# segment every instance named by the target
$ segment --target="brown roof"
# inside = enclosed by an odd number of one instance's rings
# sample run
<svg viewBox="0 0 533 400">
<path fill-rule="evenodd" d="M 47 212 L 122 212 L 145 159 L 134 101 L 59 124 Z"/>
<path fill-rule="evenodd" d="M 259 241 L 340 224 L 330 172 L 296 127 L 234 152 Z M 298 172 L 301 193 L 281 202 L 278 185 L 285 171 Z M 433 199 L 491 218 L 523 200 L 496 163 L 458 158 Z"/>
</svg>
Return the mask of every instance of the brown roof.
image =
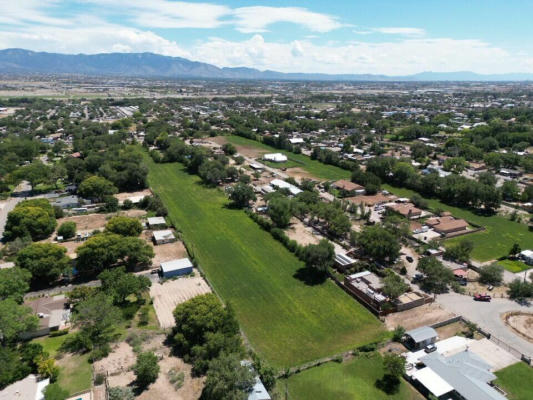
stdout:
<svg viewBox="0 0 533 400">
<path fill-rule="evenodd" d="M 437 232 L 444 233 L 465 229 L 468 227 L 468 223 L 462 219 L 455 219 L 452 217 L 446 217 L 444 218 L 434 218 L 426 220 L 426 224 L 432 226 Z M 430 220 L 437 220 L 437 223 L 431 224 Z M 432 223 L 436 221 L 431 221 Z"/>
<path fill-rule="evenodd" d="M 387 208 L 389 208 L 402 215 L 406 217 L 420 215 L 423 211 L 419 209 L 414 206 L 414 205 L 410 203 L 405 203 L 407 204 L 396 204 L 388 205 Z"/>
<path fill-rule="evenodd" d="M 342 190 L 351 191 L 360 190 L 364 189 L 364 187 L 358 184 L 345 180 L 339 180 L 334 183 L 335 188 L 336 187 Z"/>
</svg>

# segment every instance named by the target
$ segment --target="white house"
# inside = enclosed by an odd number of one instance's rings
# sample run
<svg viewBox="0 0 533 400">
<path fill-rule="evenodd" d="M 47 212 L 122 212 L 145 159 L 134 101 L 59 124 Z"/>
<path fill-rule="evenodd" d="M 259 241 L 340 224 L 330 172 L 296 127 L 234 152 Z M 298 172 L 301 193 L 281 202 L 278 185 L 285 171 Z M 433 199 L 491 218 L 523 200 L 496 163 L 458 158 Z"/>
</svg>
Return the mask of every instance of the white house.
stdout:
<svg viewBox="0 0 533 400">
<path fill-rule="evenodd" d="M 263 156 L 263 160 L 268 161 L 279 163 L 282 163 L 288 161 L 288 157 L 281 153 L 268 153 L 270 154 L 266 154 Z"/>
</svg>

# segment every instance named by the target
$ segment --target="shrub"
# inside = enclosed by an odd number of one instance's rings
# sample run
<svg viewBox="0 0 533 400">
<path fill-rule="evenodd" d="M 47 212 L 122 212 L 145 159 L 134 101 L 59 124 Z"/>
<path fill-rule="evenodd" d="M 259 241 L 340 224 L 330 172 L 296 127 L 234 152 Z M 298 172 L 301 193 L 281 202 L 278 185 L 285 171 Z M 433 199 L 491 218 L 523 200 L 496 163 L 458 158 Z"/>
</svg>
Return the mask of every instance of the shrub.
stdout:
<svg viewBox="0 0 533 400">
<path fill-rule="evenodd" d="M 75 236 L 76 232 L 76 223 L 71 221 L 67 221 L 67 222 L 62 223 L 58 229 L 58 236 L 62 236 L 65 239 L 69 239 Z"/>
</svg>

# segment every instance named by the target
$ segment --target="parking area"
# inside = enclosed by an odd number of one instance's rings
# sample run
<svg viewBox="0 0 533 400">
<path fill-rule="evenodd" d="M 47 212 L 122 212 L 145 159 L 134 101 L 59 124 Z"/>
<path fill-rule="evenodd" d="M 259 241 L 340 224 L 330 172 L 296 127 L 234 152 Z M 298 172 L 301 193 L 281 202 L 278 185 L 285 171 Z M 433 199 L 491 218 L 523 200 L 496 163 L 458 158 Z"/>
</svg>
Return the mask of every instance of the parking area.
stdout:
<svg viewBox="0 0 533 400">
<path fill-rule="evenodd" d="M 484 338 L 482 339 L 469 342 L 468 350 L 474 353 L 492 366 L 492 371 L 496 371 L 521 361 L 488 339 Z"/>
</svg>

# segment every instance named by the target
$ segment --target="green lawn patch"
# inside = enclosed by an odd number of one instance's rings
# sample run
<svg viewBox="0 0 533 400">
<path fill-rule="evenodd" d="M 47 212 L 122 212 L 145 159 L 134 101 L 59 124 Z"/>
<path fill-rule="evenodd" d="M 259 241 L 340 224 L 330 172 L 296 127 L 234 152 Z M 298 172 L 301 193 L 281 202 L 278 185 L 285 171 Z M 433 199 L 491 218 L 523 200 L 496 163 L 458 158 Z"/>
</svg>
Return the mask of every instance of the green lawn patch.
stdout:
<svg viewBox="0 0 533 400">
<path fill-rule="evenodd" d="M 226 139 L 235 146 L 242 146 L 253 147 L 266 151 L 264 152 L 280 153 L 284 154 L 288 157 L 291 167 L 299 167 L 306 171 L 318 179 L 323 180 L 328 180 L 349 179 L 351 176 L 351 172 L 332 165 L 327 165 L 302 154 L 294 154 L 294 153 L 272 147 L 254 140 L 249 139 L 238 136 L 227 136 Z M 280 164 L 274 165 L 268 164 L 277 168 L 281 168 Z"/>
<path fill-rule="evenodd" d="M 304 165 L 290 159 L 287 162 L 279 163 L 269 161 L 261 160 L 263 159 L 258 159 L 260 162 L 270 167 L 278 169 L 286 169 L 300 167 L 304 168 Z"/>
<path fill-rule="evenodd" d="M 446 240 L 446 245 L 454 244 L 465 239 L 472 241 L 475 245 L 472 254 L 472 258 L 482 262 L 496 259 L 507 255 L 514 243 L 519 243 L 522 249 L 526 249 L 533 248 L 533 235 L 528 229 L 527 225 L 511 221 L 504 217 L 498 215 L 488 216 L 479 215 L 469 210 L 448 205 L 436 199 L 427 199 L 430 208 L 435 209 L 439 208 L 443 210 L 451 212 L 455 217 L 464 219 L 471 223 L 485 227 L 485 231 L 466 235 L 451 239 Z M 388 185 L 382 185 L 383 188 L 396 195 L 410 198 L 415 192 L 411 190 L 403 188 L 399 188 Z"/>
<path fill-rule="evenodd" d="M 499 378 L 494 382 L 507 393 L 510 400 L 528 400 L 533 399 L 533 387 L 530 382 L 533 382 L 533 368 L 522 362 L 519 362 L 494 373 Z"/>
<path fill-rule="evenodd" d="M 496 262 L 499 264 L 509 271 L 515 273 L 521 272 L 529 269 L 533 267 L 531 266 L 530 266 L 521 261 L 517 260 L 511 260 L 505 259 L 507 260 L 503 260 Z"/>
<path fill-rule="evenodd" d="M 70 395 L 89 389 L 92 381 L 92 365 L 88 362 L 89 354 L 58 354 L 58 351 L 62 344 L 71 334 L 54 337 L 45 337 L 33 339 L 33 342 L 41 344 L 43 348 L 49 355 L 57 360 L 57 364 L 60 368 L 60 374 L 58 380 L 59 385 L 69 392 Z"/>
<path fill-rule="evenodd" d="M 228 199 L 219 189 L 209 189 L 202 185 L 198 177 L 187 174 L 181 164 L 155 164 L 146 156 L 150 186 L 162 199 L 169 211 L 169 217 L 182 233 L 185 240 L 209 280 L 219 295 L 234 308 L 241 327 L 254 349 L 277 367 L 294 366 L 305 362 L 353 348 L 359 345 L 381 339 L 386 335 L 383 325 L 367 310 L 330 281 L 311 287 L 295 276 L 305 267 L 296 257 L 255 223 L 241 210 L 227 209 Z"/>
<path fill-rule="evenodd" d="M 301 372 L 290 377 L 286 380 L 290 399 L 301 400 L 335 400 L 339 399 L 362 400 L 416 400 L 424 398 L 415 389 L 402 380 L 397 393 L 389 395 L 375 387 L 375 382 L 384 375 L 382 360 L 381 356 L 377 353 L 368 357 L 363 356 L 341 363 L 331 362 L 327 364 Z M 278 385 L 283 387 L 285 381 L 280 381 Z"/>
</svg>

